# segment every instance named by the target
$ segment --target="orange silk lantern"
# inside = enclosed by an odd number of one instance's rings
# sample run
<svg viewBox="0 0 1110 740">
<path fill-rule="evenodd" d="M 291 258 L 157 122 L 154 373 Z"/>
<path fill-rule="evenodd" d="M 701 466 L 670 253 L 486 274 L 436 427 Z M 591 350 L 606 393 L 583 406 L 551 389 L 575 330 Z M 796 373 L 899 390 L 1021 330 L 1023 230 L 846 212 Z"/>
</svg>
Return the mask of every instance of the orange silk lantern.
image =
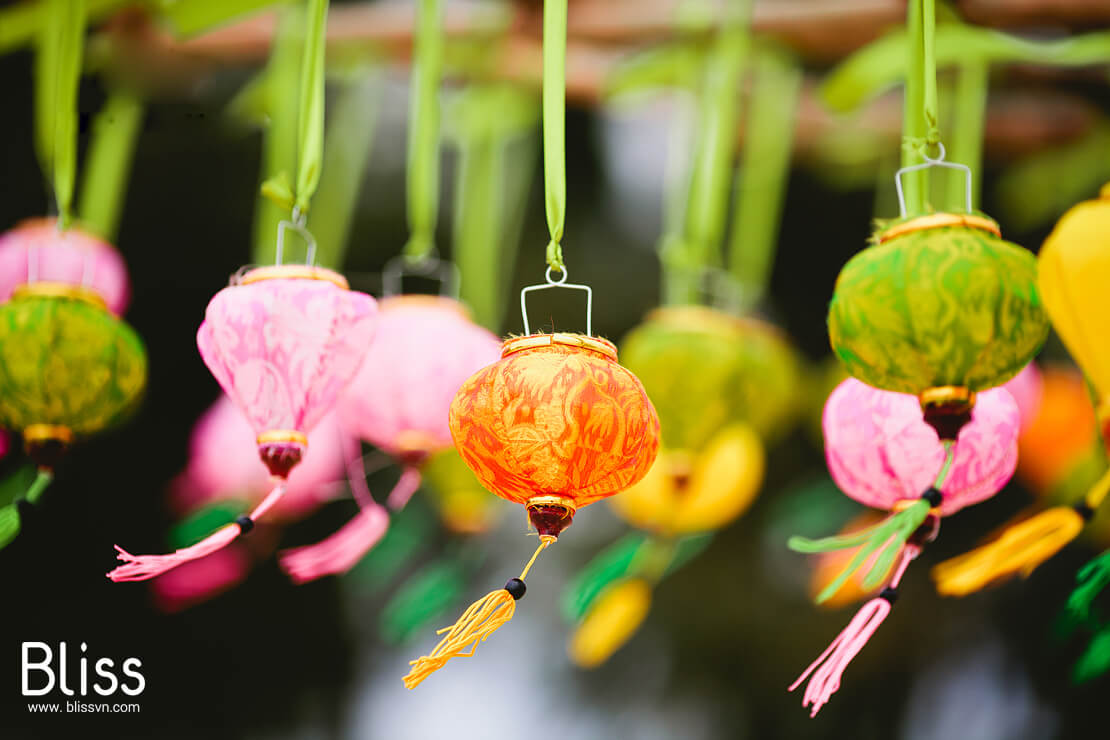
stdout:
<svg viewBox="0 0 1110 740">
<path fill-rule="evenodd" d="M 570 524 L 577 509 L 623 490 L 644 477 L 656 456 L 659 444 L 659 420 L 639 380 L 617 362 L 616 346 L 605 340 L 582 335 L 557 333 L 513 338 L 503 343 L 502 360 L 476 373 L 460 389 L 450 410 L 451 433 L 463 458 L 487 489 L 503 498 L 526 506 L 530 521 L 540 535 L 555 537 Z"/>
<path fill-rule="evenodd" d="M 519 578 L 515 578 L 470 607 L 431 654 L 416 660 L 404 683 L 411 689 L 453 657 L 473 648 L 511 618 L 517 601 L 526 590 L 523 580 L 539 552 L 555 541 L 562 530 L 570 525 L 577 510 L 635 484 L 647 474 L 659 450 L 659 419 L 639 380 L 617 362 L 616 346 L 605 340 L 581 334 L 553 333 L 510 338 L 502 346 L 502 359 L 473 375 L 459 390 L 450 409 L 450 427 L 457 449 L 483 485 L 498 496 L 525 506 L 531 523 L 540 536 L 540 545 Z"/>
</svg>

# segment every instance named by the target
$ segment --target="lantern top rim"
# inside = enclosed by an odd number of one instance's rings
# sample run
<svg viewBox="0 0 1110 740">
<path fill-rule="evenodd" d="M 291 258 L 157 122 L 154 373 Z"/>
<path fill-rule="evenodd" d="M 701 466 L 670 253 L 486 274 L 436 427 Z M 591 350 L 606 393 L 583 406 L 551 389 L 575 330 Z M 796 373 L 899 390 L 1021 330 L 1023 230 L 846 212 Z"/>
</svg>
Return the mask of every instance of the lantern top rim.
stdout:
<svg viewBox="0 0 1110 740">
<path fill-rule="evenodd" d="M 31 283 L 26 283 L 16 286 L 12 292 L 12 299 L 37 297 L 54 298 L 83 302 L 102 310 L 107 311 L 107 305 L 104 299 L 96 292 L 83 286 L 51 281 L 36 281 Z"/>
<path fill-rule="evenodd" d="M 62 237 L 71 234 L 78 238 L 66 241 L 66 245 L 79 250 L 93 251 L 98 250 L 118 251 L 115 246 L 105 239 L 82 227 L 80 222 L 73 223 L 62 229 L 58 227 L 58 218 L 49 216 L 40 216 L 22 219 L 9 231 L 3 233 L 7 234 L 22 231 L 38 232 L 51 231 Z"/>
<path fill-rule="evenodd" d="M 330 269 L 310 265 L 292 264 L 276 265 L 254 268 L 239 276 L 237 280 L 233 278 L 232 284 L 243 286 L 271 279 L 317 280 L 329 282 L 343 290 L 349 290 L 349 284 L 344 276 Z"/>
<path fill-rule="evenodd" d="M 990 233 L 997 237 L 1001 238 L 1001 231 L 997 222 L 990 218 L 982 215 L 970 213 L 960 214 L 941 212 L 918 217 L 889 226 L 878 233 L 877 240 L 880 245 L 893 239 L 914 232 L 949 227 L 959 227 L 975 229 Z"/>
<path fill-rule="evenodd" d="M 416 293 L 418 294 L 397 294 L 384 297 L 379 300 L 379 310 L 384 312 L 390 309 L 416 307 L 441 308 L 453 312 L 466 319 L 471 319 L 470 309 L 463 303 L 450 297 L 438 295 Z"/>
<path fill-rule="evenodd" d="M 502 359 L 514 353 L 530 349 L 555 345 L 563 345 L 592 351 L 600 354 L 614 361 L 618 359 L 616 346 L 607 340 L 597 337 L 571 333 L 554 333 L 550 334 L 534 334 L 507 338 L 502 344 Z"/>
</svg>

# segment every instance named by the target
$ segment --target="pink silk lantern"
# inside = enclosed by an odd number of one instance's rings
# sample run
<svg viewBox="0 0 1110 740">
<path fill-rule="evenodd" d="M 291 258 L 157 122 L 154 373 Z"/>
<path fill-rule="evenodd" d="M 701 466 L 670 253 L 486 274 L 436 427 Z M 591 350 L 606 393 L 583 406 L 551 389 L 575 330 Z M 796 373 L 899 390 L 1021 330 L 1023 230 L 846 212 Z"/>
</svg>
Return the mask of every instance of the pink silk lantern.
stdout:
<svg viewBox="0 0 1110 740">
<path fill-rule="evenodd" d="M 386 501 L 391 510 L 401 509 L 420 485 L 419 467 L 432 455 L 453 445 L 448 422 L 449 407 L 461 385 L 477 371 L 501 358 L 501 342 L 494 334 L 470 321 L 465 307 L 452 299 L 426 295 L 404 295 L 382 299 L 376 332 L 366 361 L 337 406 L 344 428 L 388 453 L 404 467 L 401 477 Z M 363 509 L 344 527 L 321 543 L 288 551 L 281 557 L 282 568 L 298 583 L 349 570 L 374 546 L 385 530 L 379 524 L 387 513 L 366 494 L 358 497 Z"/>
<path fill-rule="evenodd" d="M 203 414 L 194 426 L 190 439 L 190 456 L 186 468 L 174 483 L 172 497 L 176 508 L 186 513 L 211 502 L 233 498 L 244 498 L 251 501 L 261 500 L 272 487 L 266 469 L 259 464 L 257 447 L 253 442 L 253 432 L 242 411 L 224 394 Z M 346 463 L 358 454 L 358 442 L 340 426 L 335 412 L 328 414 L 308 435 L 308 444 L 304 459 L 289 474 L 286 492 L 274 509 L 274 514 L 281 518 L 297 519 L 307 514 L 332 497 L 346 477 Z"/>
<path fill-rule="evenodd" d="M 1018 408 L 1020 417 L 1020 431 L 1024 432 L 1031 424 L 1040 409 L 1043 391 L 1043 376 L 1035 363 L 1030 362 L 1015 376 L 1000 387 L 1010 393 Z"/>
<path fill-rule="evenodd" d="M 866 505 L 895 512 L 880 524 L 853 534 L 815 541 L 791 537 L 790 548 L 803 552 L 824 552 L 852 547 L 860 548 L 850 565 L 817 597 L 820 602 L 830 597 L 855 571 L 870 560 L 874 563 L 862 583 L 867 590 L 887 582 L 879 596 L 867 602 L 829 648 L 788 688 L 792 691 L 809 677 L 803 700 L 814 716 L 838 688 L 845 668 L 890 613 L 904 571 L 927 543 L 936 537 L 941 518 L 996 494 L 1008 481 L 1016 468 L 1020 414 L 1016 404 L 1006 389 L 998 388 L 979 393 L 969 417 L 954 440 L 941 441 L 935 429 L 925 421 L 917 397 L 879 390 L 851 378 L 839 384 L 826 401 L 823 419 L 827 463 L 834 480 L 845 494 Z"/>
<path fill-rule="evenodd" d="M 827 464 L 834 480 L 846 495 L 868 506 L 892 511 L 900 502 L 916 500 L 932 486 L 946 459 L 946 452 L 935 431 L 923 421 L 919 401 L 911 395 L 878 390 L 854 379 L 845 380 L 833 391 L 826 403 L 823 418 Z M 970 422 L 963 427 L 954 446 L 954 456 L 941 489 L 940 515 L 946 516 L 996 494 L 1012 476 L 1017 463 L 1017 436 L 1020 418 L 1016 404 L 1005 389 L 994 389 L 979 393 Z"/>
<path fill-rule="evenodd" d="M 0 235 L 0 302 L 8 300 L 16 286 L 30 282 L 52 282 L 86 287 L 103 298 L 110 312 L 118 316 L 126 309 L 130 296 L 128 273 L 122 256 L 108 243 L 88 233 L 75 228 L 59 231 L 54 219 L 41 218 L 24 221 L 15 228 Z"/>
<path fill-rule="evenodd" d="M 377 304 L 371 296 L 350 290 L 344 277 L 329 270 L 301 265 L 283 265 L 254 269 L 212 298 L 196 339 L 203 359 L 226 393 L 244 413 L 254 433 L 258 451 L 276 485 L 249 516 L 242 517 L 193 546 L 165 555 L 135 556 L 116 546 L 122 564 L 107 575 L 114 581 L 145 580 L 220 549 L 252 529 L 256 520 L 270 510 L 286 492 L 288 474 L 303 458 L 308 442 L 307 435 L 334 405 L 342 390 L 354 378 L 372 337 Z"/>
</svg>

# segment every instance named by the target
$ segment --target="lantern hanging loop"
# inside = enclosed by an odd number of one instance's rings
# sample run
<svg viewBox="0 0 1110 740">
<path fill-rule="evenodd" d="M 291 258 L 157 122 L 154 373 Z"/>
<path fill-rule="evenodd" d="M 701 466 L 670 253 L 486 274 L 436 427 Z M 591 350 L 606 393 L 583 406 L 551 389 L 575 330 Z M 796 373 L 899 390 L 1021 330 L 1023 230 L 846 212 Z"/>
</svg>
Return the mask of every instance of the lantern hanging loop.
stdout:
<svg viewBox="0 0 1110 740">
<path fill-rule="evenodd" d="M 958 163 L 945 161 L 946 151 L 942 142 L 936 142 L 939 152 L 938 156 L 934 158 L 925 153 L 921 154 L 925 161 L 920 164 L 902 167 L 895 173 L 895 182 L 899 206 L 900 219 L 907 217 L 907 209 L 902 178 L 904 174 L 936 167 L 940 167 L 962 171 L 965 176 L 965 211 L 969 213 L 972 211 L 972 173 L 970 168 L 966 165 Z"/>
<path fill-rule="evenodd" d="M 554 268 L 549 266 L 545 272 L 546 283 L 527 286 L 521 290 L 520 297 L 522 318 L 525 336 L 531 334 L 527 310 L 527 303 L 526 299 L 528 293 L 553 288 L 564 288 L 584 291 L 587 297 L 586 314 L 586 336 L 592 336 L 592 306 L 593 292 L 590 286 L 583 284 L 573 284 L 567 283 L 568 273 L 565 266 L 560 269 L 561 277 L 557 280 L 552 278 L 552 272 Z"/>
<path fill-rule="evenodd" d="M 275 263 L 277 265 L 283 265 L 285 230 L 290 229 L 301 235 L 307 246 L 305 264 L 310 266 L 314 265 L 317 246 L 316 240 L 305 226 L 305 216 L 298 207 L 293 207 L 292 220 L 283 220 L 278 223 Z"/>
<path fill-rule="evenodd" d="M 454 262 L 440 259 L 433 250 L 416 258 L 403 254 L 388 261 L 382 269 L 382 297 L 396 296 L 403 293 L 403 277 L 410 275 L 438 280 L 440 284 L 440 295 L 454 299 L 459 299 L 460 273 Z"/>
</svg>

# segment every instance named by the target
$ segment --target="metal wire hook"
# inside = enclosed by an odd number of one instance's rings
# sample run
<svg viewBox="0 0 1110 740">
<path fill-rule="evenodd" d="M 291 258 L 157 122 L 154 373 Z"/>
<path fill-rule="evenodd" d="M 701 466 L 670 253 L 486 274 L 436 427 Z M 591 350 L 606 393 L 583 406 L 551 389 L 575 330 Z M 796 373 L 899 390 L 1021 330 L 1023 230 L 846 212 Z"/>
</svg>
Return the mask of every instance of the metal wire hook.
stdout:
<svg viewBox="0 0 1110 740">
<path fill-rule="evenodd" d="M 305 264 L 314 266 L 317 245 L 315 239 L 305 226 L 305 216 L 295 206 L 292 212 L 292 220 L 283 220 L 278 223 L 275 265 L 283 265 L 283 258 L 285 230 L 290 229 L 296 232 L 305 240 L 307 247 Z"/>
<path fill-rule="evenodd" d="M 405 275 L 414 275 L 433 278 L 439 280 L 441 286 L 440 295 L 457 299 L 459 294 L 460 275 L 457 266 L 452 262 L 440 259 L 433 255 L 427 255 L 417 261 L 402 255 L 388 260 L 381 273 L 383 297 L 398 295 L 403 291 L 403 279 Z"/>
<path fill-rule="evenodd" d="M 902 178 L 902 174 L 934 167 L 940 167 L 961 170 L 965 173 L 965 211 L 969 213 L 972 211 L 972 172 L 967 165 L 945 161 L 946 151 L 942 142 L 936 142 L 940 152 L 936 158 L 930 157 L 926 154 L 922 154 L 924 162 L 920 164 L 900 168 L 895 174 L 895 181 L 899 207 L 900 217 L 906 217 L 906 208 Z"/>
<path fill-rule="evenodd" d="M 587 285 L 566 283 L 569 275 L 565 267 L 561 270 L 561 277 L 557 281 L 552 278 L 553 268 L 549 266 L 545 273 L 545 284 L 527 286 L 521 290 L 520 299 L 524 331 L 525 336 L 531 334 L 526 302 L 527 293 L 554 288 L 563 288 L 586 291 L 587 296 L 586 319 L 586 334 L 592 337 L 592 288 Z"/>
</svg>

